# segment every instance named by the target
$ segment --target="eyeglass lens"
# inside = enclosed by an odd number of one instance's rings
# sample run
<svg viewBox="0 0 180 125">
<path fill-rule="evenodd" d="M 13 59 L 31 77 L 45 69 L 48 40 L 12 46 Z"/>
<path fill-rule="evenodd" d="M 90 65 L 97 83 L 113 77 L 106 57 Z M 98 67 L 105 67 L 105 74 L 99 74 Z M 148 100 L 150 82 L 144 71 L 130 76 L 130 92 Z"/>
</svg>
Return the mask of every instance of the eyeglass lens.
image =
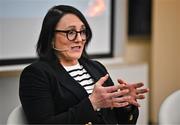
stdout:
<svg viewBox="0 0 180 125">
<path fill-rule="evenodd" d="M 80 35 L 82 39 L 82 40 L 86 40 L 87 38 L 87 31 L 85 30 L 78 31 L 72 30 L 70 30 L 66 33 L 68 40 L 72 41 L 76 39 L 79 32 L 80 34 Z"/>
</svg>

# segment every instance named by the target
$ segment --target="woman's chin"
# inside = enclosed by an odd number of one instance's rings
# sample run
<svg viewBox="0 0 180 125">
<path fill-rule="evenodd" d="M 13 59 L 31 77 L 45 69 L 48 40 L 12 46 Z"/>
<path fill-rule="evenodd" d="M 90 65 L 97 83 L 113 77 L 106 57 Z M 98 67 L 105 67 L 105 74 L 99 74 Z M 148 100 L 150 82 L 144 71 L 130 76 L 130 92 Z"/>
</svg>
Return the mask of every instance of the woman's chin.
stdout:
<svg viewBox="0 0 180 125">
<path fill-rule="evenodd" d="M 81 55 L 82 54 L 74 54 L 70 57 L 74 60 L 76 60 L 80 59 Z"/>
</svg>

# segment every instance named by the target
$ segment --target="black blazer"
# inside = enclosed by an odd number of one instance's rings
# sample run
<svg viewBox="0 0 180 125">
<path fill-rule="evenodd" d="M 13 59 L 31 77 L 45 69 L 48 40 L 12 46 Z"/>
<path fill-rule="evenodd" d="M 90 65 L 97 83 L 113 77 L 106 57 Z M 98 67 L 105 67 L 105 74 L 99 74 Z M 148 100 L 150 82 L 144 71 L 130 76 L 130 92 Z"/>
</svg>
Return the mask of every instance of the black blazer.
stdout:
<svg viewBox="0 0 180 125">
<path fill-rule="evenodd" d="M 119 108 L 109 109 L 111 108 L 102 109 L 98 112 L 93 110 L 93 108 L 87 94 L 86 90 L 69 75 L 63 67 L 56 61 L 49 62 L 44 60 L 38 60 L 24 69 L 21 75 L 20 79 L 20 83 L 19 94 L 21 103 L 25 113 L 30 124 L 31 123 L 46 123 L 50 124 L 57 123 L 71 124 L 75 123 L 80 124 L 94 123 L 101 124 L 135 124 L 137 120 L 138 116 L 138 108 L 134 106 L 131 106 L 127 108 Z M 96 82 L 103 76 L 108 73 L 104 66 L 98 62 L 83 58 L 79 60 L 80 64 L 84 66 L 84 67 Z M 110 77 L 103 85 L 108 86 L 114 85 Z"/>
</svg>

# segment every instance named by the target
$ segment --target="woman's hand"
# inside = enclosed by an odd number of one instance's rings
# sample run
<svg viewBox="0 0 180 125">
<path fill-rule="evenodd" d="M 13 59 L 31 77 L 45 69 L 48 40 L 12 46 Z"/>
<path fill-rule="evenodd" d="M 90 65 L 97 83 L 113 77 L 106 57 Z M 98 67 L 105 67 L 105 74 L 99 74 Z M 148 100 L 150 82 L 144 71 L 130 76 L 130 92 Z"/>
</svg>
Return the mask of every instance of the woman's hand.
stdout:
<svg viewBox="0 0 180 125">
<path fill-rule="evenodd" d="M 144 94 L 150 91 L 149 90 L 148 88 L 141 88 L 145 85 L 142 83 L 136 83 L 128 84 L 122 80 L 118 79 L 118 83 L 121 85 L 124 85 L 124 88 L 129 90 L 129 93 L 127 93 L 127 96 L 130 97 L 130 100 L 128 101 L 130 105 L 131 104 L 139 107 L 140 106 L 138 102 L 137 103 L 137 99 L 143 99 L 145 98 Z M 122 88 L 121 90 L 123 90 Z"/>
<path fill-rule="evenodd" d="M 129 90 L 124 88 L 124 85 L 122 84 L 112 86 L 104 87 L 103 86 L 104 82 L 108 79 L 109 75 L 108 74 L 103 77 L 102 77 L 97 81 L 95 85 L 92 93 L 89 97 L 90 100 L 93 106 L 94 110 L 96 110 L 100 108 L 107 108 L 120 107 L 124 107 L 128 105 L 129 105 L 128 100 L 132 99 L 131 98 L 130 96 L 123 96 L 126 95 L 129 93 Z M 123 91 L 118 91 L 118 90 L 122 90 Z"/>
</svg>

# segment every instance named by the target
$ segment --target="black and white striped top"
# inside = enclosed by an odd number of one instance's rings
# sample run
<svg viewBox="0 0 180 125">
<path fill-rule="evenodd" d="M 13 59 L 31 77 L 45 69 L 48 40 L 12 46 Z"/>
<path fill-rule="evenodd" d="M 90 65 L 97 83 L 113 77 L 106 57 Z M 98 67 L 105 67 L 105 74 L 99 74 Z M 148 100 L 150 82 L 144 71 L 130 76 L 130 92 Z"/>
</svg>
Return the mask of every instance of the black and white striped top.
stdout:
<svg viewBox="0 0 180 125">
<path fill-rule="evenodd" d="M 85 69 L 83 66 L 78 63 L 79 64 L 77 64 L 73 66 L 64 66 L 64 67 L 66 70 L 70 75 L 71 76 L 82 86 L 84 87 L 88 94 L 91 94 L 93 90 L 94 86 L 94 81 L 90 75 Z"/>
</svg>

